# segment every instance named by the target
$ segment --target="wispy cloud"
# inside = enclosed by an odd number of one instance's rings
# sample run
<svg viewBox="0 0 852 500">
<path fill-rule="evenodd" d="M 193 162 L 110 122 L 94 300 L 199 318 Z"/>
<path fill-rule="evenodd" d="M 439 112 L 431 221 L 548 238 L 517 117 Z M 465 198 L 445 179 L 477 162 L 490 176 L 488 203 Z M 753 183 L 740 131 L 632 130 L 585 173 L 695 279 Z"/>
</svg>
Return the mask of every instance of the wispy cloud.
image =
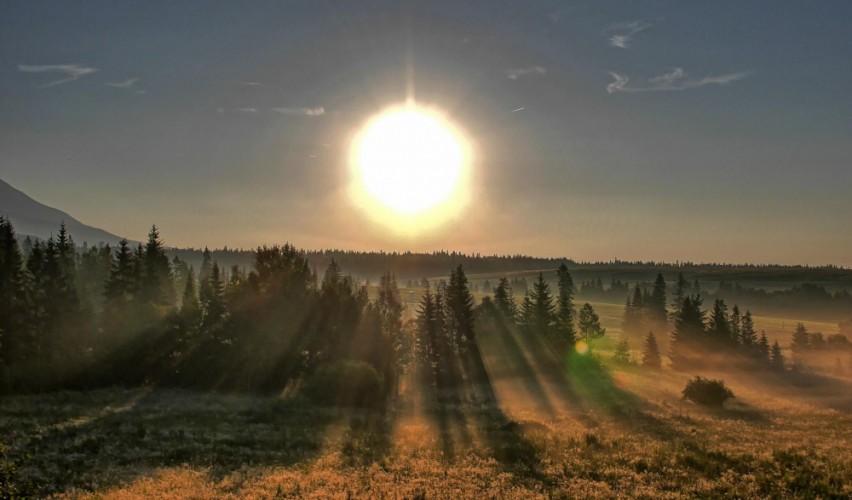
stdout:
<svg viewBox="0 0 852 500">
<path fill-rule="evenodd" d="M 547 70 L 540 66 L 531 66 L 527 67 L 510 69 L 506 72 L 508 78 L 512 80 L 516 80 L 523 77 L 532 76 L 542 76 L 546 74 Z"/>
<path fill-rule="evenodd" d="M 611 25 L 604 30 L 604 34 L 608 36 L 609 45 L 613 47 L 628 49 L 635 35 L 652 27 L 652 24 L 642 21 L 633 21 L 625 23 L 618 23 Z"/>
<path fill-rule="evenodd" d="M 257 113 L 258 110 L 256 108 L 248 107 L 239 107 L 235 109 L 240 112 L 247 113 Z"/>
<path fill-rule="evenodd" d="M 117 88 L 128 89 L 136 84 L 139 80 L 139 78 L 133 78 L 120 82 L 107 82 L 106 85 L 112 87 Z"/>
<path fill-rule="evenodd" d="M 289 115 L 305 116 L 312 117 L 316 117 L 324 115 L 325 111 L 324 107 L 302 108 L 275 107 L 277 108 L 270 108 L 271 110 L 282 114 Z"/>
<path fill-rule="evenodd" d="M 623 92 L 670 91 L 678 91 L 710 85 L 725 85 L 745 78 L 750 74 L 746 72 L 740 72 L 694 79 L 689 78 L 682 68 L 674 68 L 671 72 L 648 79 L 643 83 L 631 85 L 628 76 L 612 72 L 608 73 L 613 77 L 614 81 L 608 84 L 606 88 L 608 93 Z"/>
<path fill-rule="evenodd" d="M 64 75 L 64 77 L 41 86 L 42 87 L 50 87 L 77 80 L 86 75 L 98 71 L 97 68 L 89 67 L 76 64 L 65 64 L 61 65 L 18 65 L 18 70 L 27 73 L 59 73 Z"/>
</svg>

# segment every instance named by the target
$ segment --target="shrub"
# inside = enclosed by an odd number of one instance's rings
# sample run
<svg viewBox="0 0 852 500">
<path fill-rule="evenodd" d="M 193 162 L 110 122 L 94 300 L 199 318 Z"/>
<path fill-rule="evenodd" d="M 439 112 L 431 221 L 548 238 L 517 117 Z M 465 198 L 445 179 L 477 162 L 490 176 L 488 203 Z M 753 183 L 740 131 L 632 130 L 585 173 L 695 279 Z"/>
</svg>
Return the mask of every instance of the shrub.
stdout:
<svg viewBox="0 0 852 500">
<path fill-rule="evenodd" d="M 709 406 L 720 406 L 729 398 L 733 398 L 734 396 L 731 390 L 727 388 L 722 380 L 715 380 L 697 376 L 693 379 L 688 381 L 685 388 L 682 392 L 684 399 L 688 399 L 698 404 Z"/>
<path fill-rule="evenodd" d="M 303 394 L 314 403 L 323 406 L 333 406 L 379 408 L 384 404 L 383 378 L 372 365 L 362 361 L 344 360 L 319 366 L 315 373 L 308 379 L 303 390 Z"/>
</svg>

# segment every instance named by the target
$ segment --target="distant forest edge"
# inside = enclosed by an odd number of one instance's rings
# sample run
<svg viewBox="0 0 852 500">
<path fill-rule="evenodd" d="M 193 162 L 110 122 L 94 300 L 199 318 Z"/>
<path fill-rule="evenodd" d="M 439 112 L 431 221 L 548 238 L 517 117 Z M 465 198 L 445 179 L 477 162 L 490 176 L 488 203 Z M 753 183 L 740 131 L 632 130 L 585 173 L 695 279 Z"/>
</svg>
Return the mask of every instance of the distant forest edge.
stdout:
<svg viewBox="0 0 852 500">
<path fill-rule="evenodd" d="M 819 266 L 770 264 L 670 262 L 612 260 L 591 262 L 578 261 L 565 257 L 538 257 L 518 254 L 488 255 L 443 250 L 431 252 L 370 252 L 336 249 L 300 250 L 314 272 L 325 270 L 333 260 L 357 281 L 375 282 L 386 272 L 392 272 L 403 286 L 418 288 L 424 278 L 434 282 L 447 277 L 447 270 L 462 265 L 467 272 L 474 292 L 489 293 L 499 277 L 508 276 L 517 292 L 526 292 L 540 270 L 548 281 L 556 282 L 555 268 L 564 263 L 576 279 L 578 298 L 622 305 L 636 284 L 643 290 L 649 290 L 656 275 L 661 272 L 671 283 L 680 272 L 688 279 L 691 293 L 700 293 L 709 300 L 721 299 L 742 304 L 758 314 L 835 322 L 852 318 L 852 269 L 831 265 Z M 245 273 L 252 268 L 255 250 L 225 248 L 209 250 L 211 259 L 219 263 L 225 274 L 236 267 Z M 206 249 L 166 247 L 166 253 L 174 265 L 181 263 L 197 270 L 202 266 Z M 29 252 L 35 239 L 19 234 L 20 244 L 25 253 Z"/>
</svg>

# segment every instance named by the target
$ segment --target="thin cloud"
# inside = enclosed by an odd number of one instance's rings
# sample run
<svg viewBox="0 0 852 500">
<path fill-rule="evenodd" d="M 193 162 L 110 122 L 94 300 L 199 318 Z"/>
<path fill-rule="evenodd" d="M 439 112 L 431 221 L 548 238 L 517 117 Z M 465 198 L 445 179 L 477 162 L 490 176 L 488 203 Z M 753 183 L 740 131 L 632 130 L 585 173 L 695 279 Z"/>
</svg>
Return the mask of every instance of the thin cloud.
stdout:
<svg viewBox="0 0 852 500">
<path fill-rule="evenodd" d="M 128 89 L 136 84 L 139 80 L 139 78 L 132 78 L 121 82 L 107 82 L 106 85 L 112 87 L 117 88 Z"/>
<path fill-rule="evenodd" d="M 607 93 L 624 92 L 671 91 L 678 91 L 710 85 L 719 85 L 723 86 L 746 78 L 750 74 L 746 71 L 715 76 L 708 76 L 698 79 L 690 79 L 682 68 L 674 68 L 671 72 L 651 78 L 642 84 L 630 84 L 630 80 L 627 76 L 613 72 L 608 72 L 615 80 L 606 86 Z"/>
<path fill-rule="evenodd" d="M 653 27 L 653 24 L 642 21 L 633 21 L 633 22 L 613 24 L 604 30 L 604 34 L 609 35 L 608 41 L 610 46 L 624 49 L 628 49 L 634 37 L 639 33 Z"/>
<path fill-rule="evenodd" d="M 57 73 L 64 74 L 66 77 L 53 81 L 41 86 L 42 88 L 54 86 L 77 80 L 84 76 L 98 71 L 97 68 L 89 67 L 76 64 L 65 64 L 61 65 L 18 65 L 18 70 L 27 73 Z"/>
<path fill-rule="evenodd" d="M 289 115 L 301 116 L 316 117 L 324 115 L 325 111 L 324 107 L 302 108 L 297 108 L 278 107 L 274 108 L 271 108 L 271 110 L 282 114 Z"/>
<path fill-rule="evenodd" d="M 512 69 L 507 70 L 507 77 L 512 80 L 517 80 L 520 78 L 530 76 L 542 76 L 546 74 L 547 70 L 540 66 L 532 66 L 528 67 Z"/>
<path fill-rule="evenodd" d="M 240 107 L 235 109 L 237 110 L 237 111 L 245 113 L 257 113 L 258 110 L 256 108 L 248 107 Z"/>
</svg>

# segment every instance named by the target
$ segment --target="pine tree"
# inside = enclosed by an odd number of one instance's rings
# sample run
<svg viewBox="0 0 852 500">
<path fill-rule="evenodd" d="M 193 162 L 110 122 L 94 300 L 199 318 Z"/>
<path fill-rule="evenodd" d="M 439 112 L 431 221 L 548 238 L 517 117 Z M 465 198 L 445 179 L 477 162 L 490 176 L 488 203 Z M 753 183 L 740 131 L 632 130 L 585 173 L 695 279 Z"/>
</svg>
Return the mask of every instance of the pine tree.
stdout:
<svg viewBox="0 0 852 500">
<path fill-rule="evenodd" d="M 727 313 L 727 307 L 723 299 L 716 299 L 712 310 L 711 310 L 708 327 L 708 332 L 711 338 L 719 346 L 724 346 L 731 345 L 733 340 Z"/>
<path fill-rule="evenodd" d="M 579 320 L 578 325 L 581 338 L 588 343 L 593 340 L 601 338 L 605 335 L 605 328 L 601 328 L 599 317 L 591 304 L 585 303 L 581 309 L 579 315 Z"/>
<path fill-rule="evenodd" d="M 126 239 L 122 239 L 115 251 L 114 257 L 109 277 L 105 285 L 104 295 L 108 303 L 117 301 L 124 302 L 130 300 L 136 288 L 133 255 Z"/>
<path fill-rule="evenodd" d="M 759 340 L 757 341 L 756 352 L 756 357 L 761 360 L 768 363 L 770 360 L 770 346 L 765 331 L 763 331 L 760 336 Z"/>
<path fill-rule="evenodd" d="M 621 363 L 629 363 L 631 359 L 630 349 L 628 341 L 626 337 L 622 337 L 616 346 L 613 357 L 613 361 Z"/>
<path fill-rule="evenodd" d="M 493 290 L 494 296 L 494 303 L 496 308 L 503 316 L 505 320 L 514 321 L 518 314 L 517 307 L 514 300 L 512 289 L 507 278 L 504 277 L 499 279 L 498 286 Z"/>
<path fill-rule="evenodd" d="M 665 325 L 667 320 L 666 299 L 666 283 L 662 274 L 658 273 L 654 283 L 652 291 L 649 298 L 648 307 L 649 319 L 657 325 Z"/>
<path fill-rule="evenodd" d="M 446 289 L 447 322 L 452 332 L 451 336 L 455 341 L 457 350 L 470 349 L 475 343 L 473 299 L 469 289 L 469 283 L 461 264 L 451 272 L 449 284 Z"/>
<path fill-rule="evenodd" d="M 702 300 L 698 295 L 684 299 L 680 310 L 677 315 L 669 346 L 669 357 L 674 368 L 679 369 L 690 367 L 700 359 L 699 351 L 704 340 L 705 332 L 705 313 L 701 310 Z"/>
<path fill-rule="evenodd" d="M 792 335 L 791 349 L 796 357 L 808 349 L 810 345 L 810 335 L 803 323 L 798 323 Z"/>
<path fill-rule="evenodd" d="M 181 314 L 190 324 L 195 324 L 201 316 L 201 311 L 198 298 L 196 292 L 196 287 L 194 269 L 190 266 L 187 272 L 186 280 L 184 290 L 182 295 Z"/>
<path fill-rule="evenodd" d="M 682 302 L 686 296 L 686 290 L 688 283 L 684 277 L 683 273 L 679 273 L 676 282 L 676 287 L 671 306 L 674 311 L 673 316 L 676 316 L 681 307 Z"/>
<path fill-rule="evenodd" d="M 628 333 L 638 333 L 644 320 L 645 312 L 645 305 L 642 291 L 638 283 L 634 287 L 632 298 L 629 295 L 625 307 L 623 326 L 623 330 Z"/>
<path fill-rule="evenodd" d="M 527 298 L 525 297 L 524 323 L 528 331 L 542 336 L 552 342 L 552 330 L 556 320 L 555 313 L 555 307 L 551 293 L 548 285 L 545 281 L 542 273 L 539 273 L 537 280 L 533 285 L 533 291 L 528 295 L 529 303 L 526 302 Z"/>
<path fill-rule="evenodd" d="M 732 309 L 729 320 L 730 334 L 733 342 L 742 345 L 743 340 L 742 335 L 743 317 L 737 304 L 735 304 Z"/>
<path fill-rule="evenodd" d="M 395 275 L 392 272 L 388 271 L 381 276 L 377 292 L 376 304 L 378 308 L 378 312 L 381 319 L 382 332 L 390 338 L 396 338 L 402 328 L 402 312 L 404 308 L 401 295 L 398 287 Z"/>
<path fill-rule="evenodd" d="M 660 368 L 662 363 L 661 357 L 655 335 L 651 330 L 645 338 L 642 362 L 644 366 L 651 368 Z"/>
<path fill-rule="evenodd" d="M 215 324 L 223 318 L 226 314 L 225 291 L 224 281 L 222 279 L 218 263 L 214 261 L 212 265 L 208 283 L 211 293 L 208 301 L 203 306 L 204 325 L 209 326 Z"/>
<path fill-rule="evenodd" d="M 770 364 L 774 370 L 783 371 L 785 367 L 785 361 L 779 344 L 776 339 L 771 348 L 770 355 Z"/>
<path fill-rule="evenodd" d="M 757 335 L 754 326 L 754 322 L 750 310 L 747 309 L 742 319 L 740 330 L 740 344 L 748 350 L 753 350 L 758 342 Z"/>
<path fill-rule="evenodd" d="M 154 224 L 149 232 L 142 263 L 142 278 L 140 290 L 141 298 L 145 301 L 156 306 L 169 307 L 174 305 L 174 290 L 172 286 L 173 280 L 171 273 L 171 267 L 157 228 Z"/>
<path fill-rule="evenodd" d="M 23 269 L 23 259 L 11 221 L 0 214 L 0 367 L 4 363 L 15 363 L 23 359 L 29 349 L 26 328 L 25 275 Z M 0 368 L 0 389 L 8 382 L 4 378 L 5 371 Z"/>
<path fill-rule="evenodd" d="M 199 272 L 199 299 L 202 306 L 210 302 L 212 293 L 209 280 L 212 268 L 212 257 L 211 253 L 207 247 L 205 247 L 202 256 L 202 263 Z"/>
<path fill-rule="evenodd" d="M 574 288 L 574 284 L 571 275 L 568 271 L 567 267 L 563 262 L 557 270 L 558 282 L 558 295 L 555 330 L 556 330 L 557 345 L 561 347 L 570 346 L 576 342 L 576 331 L 574 325 L 574 306 L 573 302 Z"/>
</svg>

